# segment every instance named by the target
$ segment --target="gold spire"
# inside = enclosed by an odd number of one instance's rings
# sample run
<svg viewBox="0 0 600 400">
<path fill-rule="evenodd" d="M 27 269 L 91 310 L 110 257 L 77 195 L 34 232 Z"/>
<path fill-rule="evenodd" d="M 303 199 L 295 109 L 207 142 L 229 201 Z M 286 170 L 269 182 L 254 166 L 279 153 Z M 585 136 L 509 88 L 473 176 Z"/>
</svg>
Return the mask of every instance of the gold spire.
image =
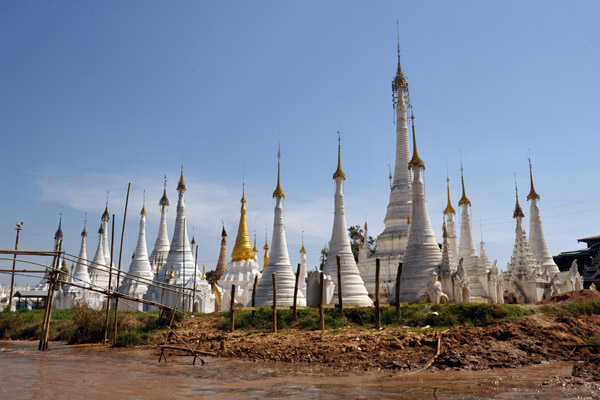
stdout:
<svg viewBox="0 0 600 400">
<path fill-rule="evenodd" d="M 530 179 L 530 185 L 531 183 L 530 192 L 527 197 L 527 200 L 538 199 L 540 199 L 540 197 L 536 192 L 534 188 L 534 186 L 532 174 L 532 168 L 531 159 L 529 158 Z"/>
<path fill-rule="evenodd" d="M 254 242 L 253 251 L 256 255 L 258 253 L 256 237 L 256 232 L 254 232 Z"/>
<path fill-rule="evenodd" d="M 205 265 L 203 263 L 202 272 L 201 280 L 207 280 L 206 275 Z"/>
<path fill-rule="evenodd" d="M 416 138 L 414 120 L 414 115 L 415 114 L 411 115 L 412 125 L 413 147 L 413 155 L 411 160 L 408 165 L 409 168 L 420 167 L 424 170 L 425 169 L 425 165 L 423 161 L 419 156 L 417 150 Z"/>
<path fill-rule="evenodd" d="M 462 161 L 461 162 L 461 176 L 462 192 L 462 196 L 460 200 L 459 201 L 459 205 L 468 204 L 466 205 L 471 205 L 471 203 L 469 199 L 467 198 L 465 189 L 464 180 L 463 170 Z"/>
<path fill-rule="evenodd" d="M 144 189 L 143 202 L 143 206 L 141 211 L 140 214 L 141 215 L 145 216 L 146 215 L 145 202 L 145 191 Z"/>
<path fill-rule="evenodd" d="M 179 181 L 177 186 L 177 190 L 182 193 L 183 193 L 186 191 L 186 187 L 183 175 L 183 165 L 181 168 L 181 173 Z"/>
<path fill-rule="evenodd" d="M 450 194 L 449 183 L 449 179 L 447 176 L 447 206 L 444 211 L 444 213 L 445 215 L 450 214 L 456 214 L 456 212 L 454 208 L 452 207 L 451 203 Z"/>
<path fill-rule="evenodd" d="M 518 199 L 518 189 L 517 184 L 515 179 L 515 186 L 516 198 L 516 202 L 515 209 L 513 214 L 513 218 L 524 218 L 525 215 L 524 214 L 520 206 Z"/>
<path fill-rule="evenodd" d="M 81 234 L 82 238 L 83 237 L 87 236 L 86 223 L 87 225 L 87 212 L 85 215 L 84 226 L 83 230 Z"/>
<path fill-rule="evenodd" d="M 306 254 L 306 250 L 304 246 L 304 231 L 302 231 L 302 246 L 300 250 L 300 253 L 305 254 Z"/>
<path fill-rule="evenodd" d="M 280 197 L 285 198 L 285 194 L 281 187 L 280 178 L 280 163 L 281 155 L 280 150 L 280 146 L 279 144 L 277 158 L 278 156 L 278 167 L 277 182 L 277 186 L 274 192 L 273 193 L 273 198 Z"/>
<path fill-rule="evenodd" d="M 253 259 L 254 255 L 248 230 L 246 216 L 246 209 L 245 205 L 246 201 L 245 196 L 245 184 L 243 184 L 243 194 L 241 200 L 242 205 L 241 208 L 241 213 L 238 232 L 232 254 L 232 261 L 248 261 Z"/>
<path fill-rule="evenodd" d="M 104 221 L 104 220 L 108 221 L 110 218 L 110 216 L 108 210 L 108 203 L 109 191 L 107 191 L 106 202 L 106 206 L 104 211 L 101 217 L 102 220 Z"/>
<path fill-rule="evenodd" d="M 171 280 L 175 279 L 174 269 L 174 265 L 172 263 L 170 267 L 170 272 L 169 279 Z"/>
<path fill-rule="evenodd" d="M 168 206 L 170 205 L 169 202 L 167 195 L 166 188 L 167 182 L 167 178 L 165 174 L 164 179 L 164 186 L 163 195 L 159 202 L 159 205 L 164 206 Z"/>
<path fill-rule="evenodd" d="M 448 235 L 446 226 L 446 222 L 444 221 L 442 229 L 443 233 L 443 238 L 448 238 Z"/>
<path fill-rule="evenodd" d="M 339 178 L 346 179 L 345 173 L 343 171 L 341 167 L 341 140 L 340 131 L 338 131 L 338 162 L 337 169 L 334 173 L 333 175 L 333 179 Z"/>
<path fill-rule="evenodd" d="M 263 263 L 264 261 L 262 273 L 264 273 L 266 265 L 267 265 L 269 258 L 268 252 L 269 248 L 267 240 L 267 232 L 265 232 L 265 244 L 263 248 L 265 252 L 264 253 L 264 254 Z"/>
</svg>

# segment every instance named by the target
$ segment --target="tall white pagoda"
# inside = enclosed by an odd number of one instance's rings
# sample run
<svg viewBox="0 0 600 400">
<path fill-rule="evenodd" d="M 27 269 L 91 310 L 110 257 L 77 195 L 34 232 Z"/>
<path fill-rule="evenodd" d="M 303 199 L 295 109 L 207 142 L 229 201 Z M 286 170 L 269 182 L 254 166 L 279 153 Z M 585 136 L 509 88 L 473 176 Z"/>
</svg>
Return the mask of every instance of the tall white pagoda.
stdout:
<svg viewBox="0 0 600 400">
<path fill-rule="evenodd" d="M 83 230 L 81 234 L 82 239 L 77 263 L 74 271 L 73 272 L 73 283 L 80 285 L 87 286 L 91 286 L 91 281 L 88 269 L 87 253 L 86 242 L 87 232 L 85 223 Z"/>
<path fill-rule="evenodd" d="M 165 177 L 163 195 L 159 202 L 159 206 L 161 207 L 161 214 L 159 228 L 157 238 L 155 242 L 154 247 L 149 257 L 149 261 L 152 267 L 153 273 L 156 274 L 156 279 L 159 281 L 164 281 L 165 277 L 166 269 L 163 269 L 170 249 L 170 244 L 167 231 L 167 207 L 170 205 L 166 190 L 166 175 Z"/>
<path fill-rule="evenodd" d="M 256 306 L 273 305 L 273 294 L 272 275 L 276 273 L 277 293 L 277 304 L 283 306 L 289 306 L 293 305 L 295 278 L 290 262 L 285 233 L 285 225 L 283 215 L 283 201 L 285 194 L 281 187 L 280 174 L 280 162 L 281 154 L 278 150 L 278 164 L 277 187 L 273 193 L 273 197 L 276 201 L 274 212 L 274 223 L 272 237 L 272 243 L 268 260 L 258 284 L 256 296 Z M 301 292 L 298 292 L 297 301 L 297 305 L 306 305 L 306 299 Z"/>
<path fill-rule="evenodd" d="M 422 175 L 425 168 L 425 164 L 418 154 L 417 149 L 414 122 L 414 116 L 412 116 L 413 150 L 413 157 L 408 165 L 413 174 L 412 189 L 412 205 L 411 222 L 408 242 L 404 256 L 403 267 L 400 284 L 400 302 L 414 303 L 424 300 L 437 303 L 437 298 L 431 298 L 430 292 L 435 284 L 439 285 L 439 295 L 442 291 L 441 285 L 437 280 L 436 270 L 441 266 L 442 255 L 432 228 L 428 211 L 425 194 L 425 187 Z M 395 301 L 395 292 L 391 297 L 391 301 Z"/>
<path fill-rule="evenodd" d="M 481 271 L 478 264 L 479 260 L 473 236 L 469 206 L 471 206 L 471 202 L 467 197 L 465 189 L 463 168 L 461 163 L 461 176 L 462 196 L 458 203 L 461 209 L 461 229 L 459 246 L 458 251 L 458 260 L 463 259 L 463 266 L 469 279 L 468 285 L 471 297 L 478 297 L 483 301 L 488 295 L 480 280 Z"/>
<path fill-rule="evenodd" d="M 530 192 L 527 197 L 530 202 L 530 223 L 529 242 L 531 251 L 536 259 L 545 271 L 546 271 L 551 275 L 555 275 L 559 273 L 559 269 L 554 261 L 548 246 L 542 224 L 539 207 L 537 202 L 541 197 L 535 192 L 533 180 L 531 160 L 529 160 L 530 178 Z"/>
<path fill-rule="evenodd" d="M 108 289 L 108 270 L 105 268 L 109 265 L 105 258 L 104 247 L 104 235 L 103 222 L 98 231 L 98 242 L 97 249 L 90 268 L 91 269 L 90 278 L 96 287 L 103 289 Z"/>
<path fill-rule="evenodd" d="M 118 291 L 136 298 L 142 298 L 148 290 L 148 285 L 152 280 L 154 276 L 151 265 L 149 261 L 146 242 L 146 210 L 144 204 L 140 213 L 141 216 L 139 226 L 138 239 L 134 256 L 129 267 L 129 274 L 123 280 Z M 144 309 L 142 303 L 126 301 L 135 309 L 140 310 Z"/>
<path fill-rule="evenodd" d="M 392 83 L 392 87 L 396 119 L 396 150 L 393 180 L 391 185 L 389 202 L 384 220 L 385 229 L 377 238 L 376 242 L 377 248 L 376 255 L 359 259 L 358 268 L 369 294 L 373 298 L 375 294 L 375 259 L 380 257 L 380 288 L 382 299 L 392 294 L 392 289 L 395 284 L 398 266 L 403 260 L 407 244 L 410 225 L 412 196 L 411 181 L 411 173 L 408 168 L 410 157 L 409 137 L 407 121 L 407 107 L 410 107 L 410 101 L 407 80 L 403 73 L 400 60 L 400 48 L 398 43 L 398 58 L 397 71 Z"/>
<path fill-rule="evenodd" d="M 337 270 L 337 256 L 340 257 L 342 281 L 342 289 L 343 303 L 347 305 L 364 307 L 373 305 L 373 301 L 369 297 L 355 261 L 351 248 L 348 233 L 345 215 L 345 211 L 343 187 L 343 181 L 347 178 L 341 167 L 341 138 L 338 138 L 338 162 L 337 169 L 333 175 L 336 185 L 334 201 L 335 208 L 333 226 L 331 239 L 329 243 L 329 250 L 324 269 L 325 274 L 330 276 L 336 287 L 339 285 Z M 332 300 L 333 304 L 338 302 L 338 290 L 336 289 Z"/>
<path fill-rule="evenodd" d="M 108 198 L 107 196 L 106 206 L 101 218 L 102 222 L 102 227 L 103 233 L 102 235 L 104 256 L 106 268 L 98 271 L 98 275 L 96 281 L 96 285 L 106 289 L 108 288 L 109 274 L 109 268 L 113 268 L 114 272 L 114 262 L 111 258 L 111 254 L 108 237 L 109 227 L 108 229 L 108 224 L 110 217 L 108 210 Z M 114 278 L 112 282 L 112 287 L 115 288 L 119 285 L 115 285 L 116 278 Z"/>
<path fill-rule="evenodd" d="M 165 263 L 164 268 L 168 268 L 169 273 L 166 283 L 182 288 L 179 293 L 171 291 L 165 291 L 164 296 L 164 304 L 186 309 L 191 311 L 192 307 L 189 300 L 190 293 L 189 289 L 193 287 L 194 283 L 198 286 L 203 282 L 206 284 L 206 291 L 210 292 L 207 281 L 202 281 L 201 276 L 195 265 L 195 261 L 190 248 L 190 243 L 187 231 L 186 223 L 184 194 L 186 190 L 182 167 L 180 178 L 177 186 L 178 196 L 177 212 L 173 236 L 171 242 L 170 249 Z M 179 302 L 176 301 L 179 296 Z M 213 310 L 214 308 L 214 299 L 213 301 Z"/>
<path fill-rule="evenodd" d="M 450 267 L 452 271 L 456 271 L 458 263 L 458 241 L 454 219 L 456 212 L 451 203 L 449 181 L 449 177 L 447 177 L 447 205 L 443 213 L 446 219 L 446 232 L 448 244 L 448 251 Z"/>
</svg>

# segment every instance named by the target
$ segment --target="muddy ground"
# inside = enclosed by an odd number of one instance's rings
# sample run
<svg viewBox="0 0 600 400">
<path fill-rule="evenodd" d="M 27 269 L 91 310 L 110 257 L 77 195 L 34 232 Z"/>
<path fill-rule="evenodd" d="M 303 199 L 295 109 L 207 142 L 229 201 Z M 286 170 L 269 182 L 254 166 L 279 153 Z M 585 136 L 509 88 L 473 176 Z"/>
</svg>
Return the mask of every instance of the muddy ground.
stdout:
<svg viewBox="0 0 600 400">
<path fill-rule="evenodd" d="M 384 369 L 395 370 L 399 373 L 418 370 L 435 358 L 430 369 L 448 369 L 477 370 L 493 368 L 510 368 L 556 361 L 571 361 L 578 364 L 576 373 L 592 381 L 600 381 L 600 373 L 596 371 L 600 361 L 599 347 L 593 344 L 600 342 L 600 315 L 594 314 L 575 317 L 542 312 L 543 305 L 531 305 L 537 312 L 516 322 L 503 322 L 477 327 L 460 326 L 445 330 L 429 329 L 386 328 L 381 330 L 352 328 L 321 331 L 282 330 L 278 333 L 249 331 L 242 330 L 227 334 L 219 329 L 220 320 L 199 318 L 184 320 L 177 329 L 178 335 L 196 349 L 214 353 L 218 356 L 258 361 L 281 361 L 293 363 L 317 363 L 343 370 L 355 369 L 370 370 Z M 561 302 L 594 300 L 600 297 L 600 292 L 589 294 L 585 291 L 545 301 L 551 307 L 560 307 Z M 440 335 L 441 339 L 440 353 L 436 356 Z M 179 341 L 170 339 L 175 346 Z"/>
</svg>

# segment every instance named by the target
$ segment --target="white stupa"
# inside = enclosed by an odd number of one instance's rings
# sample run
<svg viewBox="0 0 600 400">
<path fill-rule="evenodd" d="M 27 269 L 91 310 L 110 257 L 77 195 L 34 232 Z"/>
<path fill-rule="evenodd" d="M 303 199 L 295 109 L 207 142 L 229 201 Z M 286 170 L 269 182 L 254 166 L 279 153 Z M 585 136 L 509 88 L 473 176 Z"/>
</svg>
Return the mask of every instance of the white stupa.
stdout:
<svg viewBox="0 0 600 400">
<path fill-rule="evenodd" d="M 469 279 L 469 284 L 470 296 L 485 299 L 487 293 L 480 281 L 479 276 L 482 272 L 479 267 L 479 259 L 473 237 L 469 207 L 472 204 L 466 195 L 462 162 L 461 163 L 461 174 L 462 196 L 459 201 L 459 205 L 461 209 L 461 229 L 459 246 L 458 251 L 458 260 L 463 259 L 463 266 Z"/>
<path fill-rule="evenodd" d="M 281 154 L 278 150 L 278 167 L 277 186 L 273 194 L 276 201 L 274 212 L 274 223 L 272 237 L 272 242 L 268 262 L 264 269 L 262 276 L 258 283 L 256 298 L 256 306 L 273 305 L 273 300 L 272 275 L 276 273 L 277 289 L 277 304 L 283 306 L 292 306 L 294 297 L 295 277 L 290 262 L 285 233 L 285 225 L 283 215 L 283 201 L 285 194 L 281 187 L 280 176 L 280 162 Z M 297 305 L 302 306 L 306 305 L 306 299 L 302 293 L 298 291 L 297 300 Z"/>
<path fill-rule="evenodd" d="M 448 245 L 449 261 L 451 270 L 455 272 L 458 264 L 458 240 L 456 232 L 455 223 L 454 219 L 456 212 L 451 203 L 450 194 L 449 179 L 447 176 L 447 205 L 443 213 L 446 218 L 446 229 Z"/>
<path fill-rule="evenodd" d="M 344 305 L 365 307 L 373 305 L 373 302 L 369 297 L 352 252 L 348 234 L 345 213 L 343 186 L 343 182 L 346 178 L 341 166 L 341 138 L 338 138 L 338 162 L 337 169 L 333 175 L 336 185 L 336 189 L 334 199 L 334 208 L 335 206 L 332 234 L 329 244 L 329 250 L 324 269 L 325 274 L 331 276 L 332 280 L 336 286 L 338 286 L 337 266 L 337 256 L 340 257 L 342 280 L 342 292 Z M 332 302 L 338 304 L 338 291 L 336 288 Z"/>
<path fill-rule="evenodd" d="M 109 268 L 112 268 L 114 274 L 114 262 L 111 258 L 111 254 L 108 236 L 109 232 L 108 221 L 110 220 L 110 216 L 107 208 L 108 204 L 108 197 L 107 199 L 106 206 L 101 218 L 102 222 L 102 226 L 103 232 L 102 236 L 105 265 L 108 267 L 105 269 L 99 270 L 96 280 L 96 285 L 106 289 L 108 288 L 109 274 Z M 116 279 L 113 275 L 112 286 L 115 289 L 118 285 L 115 284 Z"/>
<path fill-rule="evenodd" d="M 134 257 L 129 267 L 129 275 L 125 276 L 118 291 L 136 298 L 142 298 L 148 290 L 148 285 L 152 280 L 154 276 L 151 265 L 149 261 L 146 243 L 146 210 L 144 204 L 141 211 L 138 239 L 135 252 Z M 142 310 L 142 303 L 129 302 L 135 309 Z M 144 278 L 144 280 L 139 278 Z"/>
<path fill-rule="evenodd" d="M 105 258 L 104 247 L 104 232 L 103 225 L 102 223 L 98 231 L 99 236 L 97 249 L 93 260 L 90 266 L 89 270 L 91 270 L 90 274 L 90 278 L 93 282 L 96 287 L 100 289 L 108 289 L 108 272 L 106 268 L 108 264 Z M 105 277 L 106 274 L 106 280 Z"/>
<path fill-rule="evenodd" d="M 411 182 L 412 178 L 408 166 L 410 155 L 409 137 L 407 121 L 407 107 L 410 107 L 410 101 L 407 81 L 402 71 L 400 59 L 400 49 L 398 43 L 398 62 L 396 74 L 392 82 L 392 87 L 396 117 L 396 150 L 393 180 L 391 185 L 389 202 L 384 220 L 385 229 L 376 239 L 377 252 L 372 256 L 359 258 L 358 268 L 370 296 L 374 299 L 375 291 L 375 259 L 380 257 L 380 292 L 383 299 L 392 294 L 392 289 L 395 284 L 399 264 L 403 259 L 407 244 L 410 224 L 412 196 Z"/>
<path fill-rule="evenodd" d="M 404 257 L 403 268 L 400 285 L 400 302 L 414 303 L 423 300 L 427 300 L 428 284 L 437 279 L 436 271 L 442 262 L 442 254 L 439 247 L 430 221 L 425 194 L 425 187 L 422 175 L 425 165 L 418 155 L 416 141 L 414 123 L 414 116 L 411 116 L 413 123 L 413 156 L 408 166 L 413 171 L 412 192 L 412 207 L 410 231 L 406 251 Z M 390 301 L 395 301 L 395 293 L 393 293 Z"/>
<path fill-rule="evenodd" d="M 518 303 L 527 303 L 536 302 L 542 300 L 545 290 L 545 286 L 548 278 L 542 277 L 542 268 L 532 253 L 530 249 L 525 230 L 522 225 L 522 221 L 524 214 L 519 204 L 518 197 L 518 192 L 516 192 L 516 203 L 513 217 L 516 221 L 515 238 L 515 242 L 512 255 L 507 267 L 507 271 L 504 275 L 504 287 L 508 297 L 514 296 Z"/>
<path fill-rule="evenodd" d="M 82 237 L 80 250 L 77 263 L 74 271 L 73 272 L 73 283 L 80 285 L 87 286 L 91 286 L 91 281 L 88 269 L 86 242 L 87 233 L 86 229 L 86 225 L 84 223 L 84 228 L 81 234 L 81 238 Z"/>
<path fill-rule="evenodd" d="M 173 237 L 172 238 L 169 252 L 164 266 L 169 272 L 166 282 L 177 287 L 192 288 L 195 281 L 197 286 L 201 283 L 201 275 L 195 266 L 194 258 L 190 248 L 190 242 L 187 232 L 185 212 L 185 204 L 184 195 L 186 188 L 182 169 L 180 177 L 177 187 L 179 193 L 178 198 L 177 211 Z M 183 291 L 179 297 L 177 308 L 181 308 L 183 303 L 185 310 L 191 310 L 192 305 L 189 301 L 190 290 L 185 290 L 185 301 Z M 174 307 L 177 297 L 177 293 L 170 291 L 165 291 L 164 296 L 164 303 Z M 194 275 L 196 275 L 196 279 L 194 281 Z M 205 280 L 206 286 L 209 284 Z"/>
<path fill-rule="evenodd" d="M 241 207 L 238 231 L 234 247 L 232 253 L 232 259 L 227 265 L 226 271 L 217 282 L 220 287 L 222 292 L 221 303 L 222 310 L 228 310 L 230 304 L 232 285 L 236 287 L 235 300 L 236 304 L 247 306 L 251 304 L 251 300 L 254 281 L 256 276 L 261 276 L 259 264 L 255 261 L 255 252 L 251 244 L 247 223 L 246 211 L 245 184 L 241 200 Z"/>
<path fill-rule="evenodd" d="M 307 285 L 306 281 L 307 279 L 306 250 L 304 246 L 304 237 L 302 237 L 302 246 L 300 250 L 300 265 L 298 273 L 299 273 L 298 291 L 303 294 L 304 297 L 307 298 Z"/>
<path fill-rule="evenodd" d="M 527 197 L 530 202 L 530 221 L 529 244 L 532 253 L 541 266 L 545 270 L 551 275 L 555 275 L 559 273 L 559 269 L 554 261 L 548 246 L 542 224 L 539 207 L 537 202 L 541 198 L 535 191 L 533 182 L 531 160 L 529 160 L 530 174 L 530 181 L 531 185 L 530 192 Z"/>
<path fill-rule="evenodd" d="M 161 209 L 161 214 L 159 228 L 157 238 L 155 242 L 154 247 L 149 257 L 149 261 L 152 267 L 153 273 L 157 275 L 156 279 L 159 281 L 165 281 L 165 273 L 166 269 L 163 270 L 170 248 L 170 244 L 167 231 L 167 207 L 170 206 L 166 191 L 166 175 L 165 177 L 163 195 L 159 202 Z"/>
</svg>

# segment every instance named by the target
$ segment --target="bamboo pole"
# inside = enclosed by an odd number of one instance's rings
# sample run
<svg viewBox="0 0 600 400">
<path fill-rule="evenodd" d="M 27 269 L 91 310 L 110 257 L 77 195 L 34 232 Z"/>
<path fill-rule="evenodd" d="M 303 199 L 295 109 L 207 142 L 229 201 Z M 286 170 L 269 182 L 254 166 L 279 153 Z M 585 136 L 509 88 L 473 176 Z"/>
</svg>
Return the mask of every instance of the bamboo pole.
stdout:
<svg viewBox="0 0 600 400">
<path fill-rule="evenodd" d="M 198 245 L 196 245 L 195 253 L 194 260 L 195 258 L 194 269 L 194 275 L 192 301 L 192 312 L 198 312 L 198 310 L 196 307 L 196 301 L 195 303 L 196 297 L 196 289 L 197 269 L 197 263 Z"/>
<path fill-rule="evenodd" d="M 115 217 L 115 213 L 112 216 L 112 227 L 111 240 L 110 259 L 108 263 L 109 275 L 109 279 L 106 298 L 106 313 L 105 317 L 104 338 L 103 343 L 105 346 L 108 342 L 109 313 L 110 311 L 110 301 L 111 297 L 110 294 L 112 283 L 112 264 L 114 244 L 114 239 Z"/>
<path fill-rule="evenodd" d="M 380 316 L 380 258 L 376 258 L 376 264 L 375 297 L 375 323 L 376 329 L 380 329 L 381 325 Z"/>
<path fill-rule="evenodd" d="M 14 293 L 14 282 L 15 270 L 17 258 L 17 254 L 19 239 L 19 235 L 23 225 L 23 224 L 22 220 L 21 223 L 17 222 L 17 226 L 16 230 L 17 232 L 16 236 L 15 251 L 13 260 L 12 269 L 10 288 L 8 303 L 8 311 L 12 311 L 12 300 Z"/>
<path fill-rule="evenodd" d="M 274 272 L 272 275 L 273 295 L 273 303 L 272 307 L 273 313 L 273 332 L 277 334 L 277 290 L 276 279 L 276 275 Z"/>
<path fill-rule="evenodd" d="M 232 284 L 230 303 L 230 332 L 234 332 L 234 304 L 235 300 L 236 286 Z"/>
<path fill-rule="evenodd" d="M 116 282 L 115 283 L 116 291 L 118 294 L 118 287 L 120 279 L 121 263 L 122 257 L 122 253 L 124 234 L 126 222 L 128 203 L 129 196 L 130 192 L 130 188 L 131 184 L 129 182 L 127 192 L 122 230 L 120 242 L 120 246 L 118 266 Z M 113 340 L 115 344 L 117 340 L 118 327 L 117 325 L 118 311 L 118 304 L 119 296 L 115 296 L 115 305 L 114 328 L 114 333 Z"/>
<path fill-rule="evenodd" d="M 398 266 L 397 273 L 396 281 L 395 294 L 395 302 L 396 312 L 399 317 L 400 311 L 400 290 L 401 276 L 403 267 L 403 263 L 401 261 Z"/>
<path fill-rule="evenodd" d="M 338 289 L 338 301 L 339 311 L 340 317 L 344 318 L 343 303 L 342 278 L 341 267 L 341 258 L 338 254 L 336 258 L 337 263 L 337 267 Z"/>
<path fill-rule="evenodd" d="M 297 297 L 299 284 L 299 280 L 300 270 L 301 265 L 299 262 L 298 266 L 295 279 L 294 295 L 293 302 L 293 320 L 296 321 L 298 320 L 297 313 Z"/>
<path fill-rule="evenodd" d="M 324 315 L 323 299 L 324 293 L 324 273 L 322 270 L 320 273 L 319 300 L 319 307 L 320 323 L 319 321 L 320 330 L 325 330 Z"/>
<path fill-rule="evenodd" d="M 256 295 L 258 279 L 258 275 L 255 275 L 253 286 L 253 288 L 251 304 L 252 307 L 256 307 Z M 252 317 L 253 319 L 255 315 L 255 311 L 253 308 L 252 313 Z"/>
<path fill-rule="evenodd" d="M 45 310 L 42 325 L 40 341 L 38 346 L 38 350 L 45 351 L 47 348 L 48 335 L 52 309 L 52 303 L 51 299 L 53 298 L 54 294 L 56 278 L 55 275 L 55 271 L 59 262 L 60 258 L 59 254 L 55 254 L 52 265 L 52 269 L 48 275 L 48 291 L 46 299 Z M 55 247 L 55 250 L 59 250 L 62 246 L 62 240 L 60 240 Z"/>
</svg>

